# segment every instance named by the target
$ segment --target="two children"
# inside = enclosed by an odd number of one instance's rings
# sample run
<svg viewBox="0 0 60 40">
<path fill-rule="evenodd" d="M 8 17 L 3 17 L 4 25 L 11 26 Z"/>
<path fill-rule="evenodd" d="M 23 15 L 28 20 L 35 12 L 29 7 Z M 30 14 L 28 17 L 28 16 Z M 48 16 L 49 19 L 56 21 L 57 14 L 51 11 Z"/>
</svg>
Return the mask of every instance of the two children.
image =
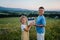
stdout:
<svg viewBox="0 0 60 40">
<path fill-rule="evenodd" d="M 32 25 L 32 23 L 31 23 L 28 25 L 26 25 L 27 21 L 27 17 L 23 16 L 20 17 L 21 27 L 22 32 L 21 36 L 21 40 L 29 40 L 29 31 Z"/>
<path fill-rule="evenodd" d="M 22 25 L 21 24 L 22 33 L 22 40 L 29 40 L 29 30 L 33 24 L 36 28 L 37 36 L 37 40 L 44 40 L 45 32 L 46 21 L 44 15 L 43 16 L 44 12 L 44 7 L 39 7 L 39 11 L 37 12 L 39 12 L 39 16 L 37 17 L 36 24 L 34 23 L 32 23 L 28 26 L 26 25 L 27 19 L 25 16 L 21 16 L 21 20 L 20 18 Z"/>
</svg>

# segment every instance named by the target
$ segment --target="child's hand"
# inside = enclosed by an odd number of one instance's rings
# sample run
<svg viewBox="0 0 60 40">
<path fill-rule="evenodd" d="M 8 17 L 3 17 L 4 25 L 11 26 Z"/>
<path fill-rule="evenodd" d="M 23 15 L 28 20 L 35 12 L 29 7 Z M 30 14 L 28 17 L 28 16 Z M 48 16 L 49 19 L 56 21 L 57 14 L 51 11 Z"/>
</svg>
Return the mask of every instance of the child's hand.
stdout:
<svg viewBox="0 0 60 40">
<path fill-rule="evenodd" d="M 31 22 L 30 24 L 31 26 L 35 26 L 36 25 L 35 22 Z"/>
<path fill-rule="evenodd" d="M 31 22 L 34 24 L 31 25 L 35 26 L 37 24 L 35 22 Z"/>
<path fill-rule="evenodd" d="M 33 26 L 36 26 L 35 22 L 34 24 L 33 22 Z"/>
<path fill-rule="evenodd" d="M 33 26 L 33 23 L 31 21 L 30 26 Z"/>
</svg>

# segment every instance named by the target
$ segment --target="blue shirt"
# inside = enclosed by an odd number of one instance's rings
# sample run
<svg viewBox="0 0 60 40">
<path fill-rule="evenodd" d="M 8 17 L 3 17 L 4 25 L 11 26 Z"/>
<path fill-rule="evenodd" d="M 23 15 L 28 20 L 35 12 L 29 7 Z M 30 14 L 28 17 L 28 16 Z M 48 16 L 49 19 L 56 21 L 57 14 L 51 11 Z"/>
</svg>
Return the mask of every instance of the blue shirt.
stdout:
<svg viewBox="0 0 60 40">
<path fill-rule="evenodd" d="M 46 21 L 44 16 L 42 14 L 40 17 L 40 15 L 37 17 L 36 24 L 39 25 L 41 24 L 44 25 L 43 27 L 38 26 L 36 26 L 36 29 L 37 33 L 44 33 L 45 31 L 45 27 L 44 27 L 46 25 Z"/>
</svg>

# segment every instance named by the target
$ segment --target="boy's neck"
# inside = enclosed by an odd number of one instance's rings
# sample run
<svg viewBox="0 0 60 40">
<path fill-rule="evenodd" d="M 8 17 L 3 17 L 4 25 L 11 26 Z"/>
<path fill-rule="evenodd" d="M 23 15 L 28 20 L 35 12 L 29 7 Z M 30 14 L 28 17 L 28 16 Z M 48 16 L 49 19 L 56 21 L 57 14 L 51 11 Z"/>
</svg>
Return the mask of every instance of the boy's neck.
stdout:
<svg viewBox="0 0 60 40">
<path fill-rule="evenodd" d="M 44 15 L 42 14 L 43 15 L 38 15 L 40 16 Z"/>
</svg>

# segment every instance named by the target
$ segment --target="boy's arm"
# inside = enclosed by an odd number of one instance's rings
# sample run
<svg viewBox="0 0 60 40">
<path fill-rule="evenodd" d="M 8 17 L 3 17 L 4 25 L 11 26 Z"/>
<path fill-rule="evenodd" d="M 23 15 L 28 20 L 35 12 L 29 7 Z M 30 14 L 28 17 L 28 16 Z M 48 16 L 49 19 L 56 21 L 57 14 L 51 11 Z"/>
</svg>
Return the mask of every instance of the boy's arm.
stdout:
<svg viewBox="0 0 60 40">
<path fill-rule="evenodd" d="M 46 21 L 45 18 L 42 18 L 42 22 L 41 20 L 42 24 L 38 24 L 40 25 L 37 24 L 33 24 L 36 26 L 43 27 L 46 25 Z"/>
<path fill-rule="evenodd" d="M 44 27 L 45 26 L 41 24 L 39 25 L 35 24 L 34 26 Z"/>
</svg>

